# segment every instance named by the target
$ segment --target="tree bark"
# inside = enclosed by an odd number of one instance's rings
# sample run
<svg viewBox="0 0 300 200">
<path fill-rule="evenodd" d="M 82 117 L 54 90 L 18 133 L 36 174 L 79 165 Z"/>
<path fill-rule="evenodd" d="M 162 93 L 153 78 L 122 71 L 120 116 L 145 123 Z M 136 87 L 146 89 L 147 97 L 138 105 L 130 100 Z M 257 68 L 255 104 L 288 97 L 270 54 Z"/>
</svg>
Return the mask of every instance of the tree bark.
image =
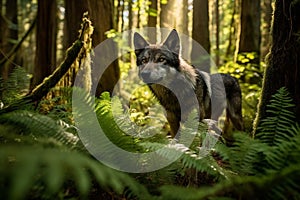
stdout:
<svg viewBox="0 0 300 200">
<path fill-rule="evenodd" d="M 0 43 L 0 48 L 2 52 L 0 54 L 0 60 L 1 60 L 6 57 L 8 52 L 13 48 L 14 44 L 14 43 L 10 41 L 17 41 L 18 39 L 18 19 L 17 0 L 7 0 L 5 6 L 5 10 L 6 12 L 1 14 L 0 19 L 1 32 L 0 35 L 1 36 Z M 1 77 L 5 80 L 7 79 L 9 75 L 12 71 L 14 66 L 16 65 L 15 60 L 12 56 L 9 61 L 4 64 L 4 66 L 1 66 Z M 2 9 L 3 4 L 0 8 Z M 1 3 L 2 5 L 2 0 Z M 4 18 L 3 16 L 4 13 Z"/>
<path fill-rule="evenodd" d="M 257 56 L 257 58 L 252 62 L 255 64 L 259 65 L 260 57 L 260 41 L 261 37 L 260 30 L 260 11 L 261 9 L 260 4 L 260 0 L 242 0 L 241 3 L 241 10 L 240 27 L 240 31 L 238 43 L 238 54 L 243 53 L 251 52 L 255 52 Z"/>
<path fill-rule="evenodd" d="M 64 45 L 64 50 L 68 49 L 76 39 L 77 38 L 79 34 L 78 30 L 80 29 L 81 20 L 83 15 L 83 13 L 88 11 L 88 6 L 86 2 L 88 1 L 84 0 L 75 0 L 77 1 L 71 0 L 65 0 L 65 8 L 64 35 L 63 39 Z"/>
<path fill-rule="evenodd" d="M 270 41 L 271 35 L 270 35 L 272 16 L 273 11 L 272 4 L 272 0 L 263 0 L 262 3 L 262 20 L 263 18 L 262 25 L 262 31 L 261 50 L 261 58 L 264 59 L 269 51 L 270 49 Z"/>
<path fill-rule="evenodd" d="M 92 37 L 93 42 L 93 46 L 96 46 L 102 42 L 107 38 L 105 33 L 114 27 L 113 16 L 114 16 L 113 9 L 113 0 L 89 0 L 88 2 L 90 15 L 94 26 L 94 33 Z M 93 77 L 92 81 L 94 89 L 97 85 L 96 96 L 99 96 L 103 92 L 108 90 L 111 94 L 115 86 L 119 79 L 120 72 L 117 60 L 114 60 L 104 72 L 99 82 L 97 84 L 98 77 Z M 113 49 L 109 48 L 101 52 L 101 57 L 109 57 L 113 55 L 117 54 L 115 45 Z M 96 65 L 92 66 L 93 73 L 98 74 L 94 71 L 105 70 L 103 69 L 99 69 Z"/>
<path fill-rule="evenodd" d="M 215 63 L 217 67 L 220 65 L 220 15 L 219 4 L 219 0 L 216 0 L 215 7 L 216 18 L 215 16 L 216 23 L 215 21 L 216 25 L 216 33 L 215 31 L 216 37 L 215 35 L 216 39 L 216 54 Z"/>
<path fill-rule="evenodd" d="M 238 1 L 239 0 L 234 0 L 232 3 L 232 13 L 230 23 L 230 31 L 228 39 L 228 46 L 227 46 L 225 58 L 229 58 L 230 55 L 234 55 L 235 50 L 236 38 L 236 33 L 237 27 L 235 21 L 235 17 L 237 13 L 238 5 L 237 7 Z"/>
<path fill-rule="evenodd" d="M 167 3 L 168 4 L 160 4 L 160 27 L 163 28 L 167 28 L 171 29 L 175 28 L 176 24 L 175 23 L 175 17 L 174 6 L 176 3 L 176 1 L 174 0 L 168 0 Z M 161 39 L 164 40 L 167 36 L 170 33 L 166 32 L 162 32 L 161 35 Z M 178 19 L 178 16 L 177 17 Z"/>
<path fill-rule="evenodd" d="M 193 3 L 193 24 L 192 35 L 193 39 L 199 43 L 209 54 L 210 52 L 210 46 L 209 27 L 209 11 L 208 0 L 194 0 Z"/>
<path fill-rule="evenodd" d="M 37 85 L 42 82 L 44 78 L 50 75 L 54 70 L 56 66 L 56 49 L 57 43 L 56 45 L 57 37 L 57 4 L 56 0 L 39 0 L 38 3 L 37 24 L 36 31 L 36 51 L 35 60 L 34 75 L 32 84 L 31 88 L 33 88 Z"/>
<path fill-rule="evenodd" d="M 157 18 L 158 4 L 157 0 L 151 0 L 150 3 L 151 3 L 149 7 L 148 16 L 148 27 L 152 27 L 156 28 L 157 22 Z M 156 35 L 156 31 L 150 31 L 149 33 L 148 31 L 149 42 L 152 43 L 156 43 L 157 40 Z"/>
<path fill-rule="evenodd" d="M 209 11 L 208 0 L 194 0 L 193 3 L 193 23 L 192 36 L 194 40 L 198 43 L 206 50 L 209 55 L 210 52 L 210 38 L 209 33 L 210 35 L 209 28 Z M 202 65 L 203 59 L 199 58 L 199 54 L 200 50 L 199 50 L 197 45 L 194 44 L 192 47 L 191 58 L 192 62 L 195 66 Z M 205 68 L 202 68 L 203 71 L 210 72 L 210 65 L 209 60 L 206 60 L 207 64 L 204 64 Z"/>
<path fill-rule="evenodd" d="M 77 38 L 78 32 L 78 27 L 80 27 L 81 17 L 84 12 L 88 11 L 89 15 L 94 27 L 94 33 L 92 37 L 93 47 L 95 47 L 108 38 L 104 34 L 115 27 L 114 25 L 113 0 L 80 0 L 76 1 L 72 0 L 65 0 L 66 8 L 65 35 L 67 41 L 65 46 L 69 46 L 72 41 Z M 99 96 L 103 92 L 108 90 L 111 94 L 119 78 L 120 73 L 117 60 L 116 60 L 106 69 L 99 82 L 98 81 L 98 77 L 92 77 L 92 83 L 93 91 L 96 91 L 96 96 Z M 111 56 L 118 52 L 113 51 L 113 53 L 111 49 L 107 49 L 101 52 L 101 57 Z M 92 64 L 92 69 L 94 74 L 99 74 L 99 70 L 104 70 Z M 116 48 L 112 49 L 115 50 Z"/>
<path fill-rule="evenodd" d="M 299 40 L 300 22 L 300 1 L 290 0 L 277 0 L 275 4 L 275 10 L 273 18 L 272 31 L 271 30 L 272 38 L 271 50 L 268 57 L 266 70 L 263 82 L 263 87 L 259 105 L 258 114 L 254 126 L 254 134 L 262 119 L 266 118 L 269 115 L 266 112 L 266 107 L 270 100 L 272 95 L 276 93 L 279 88 L 286 87 L 290 93 L 296 106 L 295 109 L 296 119 L 299 124 L 300 120 L 300 46 Z"/>
</svg>

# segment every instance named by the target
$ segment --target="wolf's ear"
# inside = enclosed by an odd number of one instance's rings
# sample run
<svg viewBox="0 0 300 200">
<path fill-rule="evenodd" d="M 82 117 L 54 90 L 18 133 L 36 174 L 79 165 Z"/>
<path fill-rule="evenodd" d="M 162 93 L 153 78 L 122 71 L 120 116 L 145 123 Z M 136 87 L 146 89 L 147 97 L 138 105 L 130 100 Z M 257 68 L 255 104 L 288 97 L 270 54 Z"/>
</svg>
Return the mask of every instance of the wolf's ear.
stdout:
<svg viewBox="0 0 300 200">
<path fill-rule="evenodd" d="M 176 53 L 178 56 L 180 52 L 180 41 L 179 36 L 176 30 L 174 28 L 170 33 L 166 39 L 163 44 L 165 46 L 174 53 Z"/>
<path fill-rule="evenodd" d="M 139 55 L 144 48 L 150 45 L 148 43 L 139 33 L 135 32 L 134 35 L 134 40 L 135 54 L 138 55 Z"/>
</svg>

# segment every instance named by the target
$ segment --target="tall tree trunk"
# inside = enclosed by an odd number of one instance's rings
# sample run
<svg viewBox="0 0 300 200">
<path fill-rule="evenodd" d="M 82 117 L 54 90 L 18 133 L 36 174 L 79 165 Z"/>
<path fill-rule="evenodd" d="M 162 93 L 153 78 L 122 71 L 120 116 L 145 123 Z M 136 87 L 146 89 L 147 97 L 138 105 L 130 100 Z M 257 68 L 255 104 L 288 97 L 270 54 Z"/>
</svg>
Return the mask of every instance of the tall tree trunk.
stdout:
<svg viewBox="0 0 300 200">
<path fill-rule="evenodd" d="M 130 31 L 133 27 L 133 12 L 132 8 L 133 0 L 128 0 L 128 20 L 129 20 L 128 24 L 128 28 Z"/>
<path fill-rule="evenodd" d="M 237 4 L 238 0 L 234 0 L 232 3 L 232 13 L 230 23 L 230 31 L 228 39 L 228 43 L 229 42 L 227 47 L 226 52 L 225 58 L 227 58 L 231 55 L 234 55 L 235 46 L 236 36 L 236 27 L 235 18 L 237 14 L 237 10 L 238 8 Z"/>
<path fill-rule="evenodd" d="M 151 0 L 150 3 L 148 14 L 148 27 L 152 27 L 156 28 L 157 22 L 157 18 L 158 4 L 157 0 Z M 152 30 L 148 32 L 149 42 L 152 43 L 156 43 L 156 34 L 156 29 L 150 29 Z M 155 31 L 151 31 L 154 30 L 155 30 Z"/>
<path fill-rule="evenodd" d="M 240 30 L 238 44 L 238 54 L 242 53 L 251 52 L 255 52 L 257 56 L 257 59 L 253 60 L 253 63 L 259 65 L 260 57 L 260 41 L 261 37 L 260 30 L 260 11 L 261 9 L 260 4 L 260 0 L 242 0 L 241 3 L 241 11 L 240 26 Z"/>
<path fill-rule="evenodd" d="M 174 5 L 176 4 L 176 0 L 168 0 L 166 4 L 162 4 L 162 2 L 161 1 L 160 8 L 160 27 L 163 28 L 167 28 L 172 29 L 176 27 L 176 23 L 175 18 L 178 18 L 178 16 L 175 17 Z M 169 33 L 167 32 L 162 32 L 161 35 L 161 39 L 164 40 Z"/>
<path fill-rule="evenodd" d="M 114 15 L 113 10 L 113 0 L 89 0 L 88 2 L 89 6 L 89 10 L 91 14 L 91 19 L 93 23 L 94 27 L 94 33 L 92 38 L 94 46 L 98 45 L 106 39 L 107 39 L 105 33 L 114 27 L 114 23 L 113 18 Z M 98 97 L 103 91 L 108 91 L 112 93 L 115 86 L 119 79 L 120 73 L 117 59 L 113 62 L 109 66 L 104 72 L 99 82 L 97 83 L 98 77 L 93 77 L 93 85 L 95 88 L 97 84 L 96 94 Z M 112 44 L 114 49 L 108 48 L 101 52 L 101 57 L 109 57 L 113 55 L 117 55 L 116 44 Z M 94 71 L 103 70 L 105 69 L 100 69 L 94 65 L 92 69 Z"/>
<path fill-rule="evenodd" d="M 70 42 L 64 46 L 69 46 L 77 37 L 80 24 L 82 16 L 84 12 L 88 11 L 92 22 L 94 27 L 94 33 L 92 37 L 93 47 L 95 47 L 108 38 L 104 34 L 111 29 L 115 27 L 114 21 L 113 4 L 113 0 L 76 0 L 78 1 L 70 0 L 65 0 L 66 7 L 65 30 L 65 37 L 70 37 L 65 40 Z M 96 66 L 94 62 L 92 65 L 92 74 L 98 74 L 102 71 L 105 70 L 105 71 L 98 83 L 98 77 L 92 76 L 92 90 L 95 91 L 96 96 L 98 96 L 104 91 L 108 91 L 111 93 L 113 89 L 119 78 L 119 74 L 120 74 L 117 60 L 111 63 L 107 69 L 102 69 Z M 113 49 L 108 48 L 102 51 L 101 50 L 101 55 L 95 55 L 102 57 L 110 57 L 116 54 L 115 47 L 115 43 Z M 69 9 L 69 11 L 66 10 Z M 72 33 L 69 32 L 72 31 Z"/>
<path fill-rule="evenodd" d="M 64 33 L 63 41 L 64 43 L 64 48 L 65 50 L 71 46 L 73 42 L 77 39 L 79 34 L 78 31 L 80 29 L 80 25 L 82 20 L 83 13 L 88 11 L 88 5 L 86 0 L 75 0 L 77 1 L 71 0 L 65 0 L 65 4 Z"/>
<path fill-rule="evenodd" d="M 176 29 L 180 32 L 184 34 L 188 35 L 188 0 L 177 0 L 176 3 L 175 8 L 174 8 L 176 19 L 175 17 L 176 23 Z"/>
<path fill-rule="evenodd" d="M 0 44 L 0 48 L 2 52 L 0 52 L 0 60 L 2 60 L 8 52 L 12 49 L 14 45 L 14 41 L 18 41 L 18 19 L 17 0 L 7 0 L 5 6 L 5 13 L 2 13 L 0 17 L 0 22 L 1 30 L 0 37 L 1 35 Z M 9 62 L 6 62 L 5 66 L 1 66 L 1 77 L 5 80 L 7 79 L 13 68 L 16 64 L 15 63 L 15 59 L 12 57 Z M 0 8 L 2 9 L 3 4 Z M 1 3 L 2 5 L 2 0 Z"/>
<path fill-rule="evenodd" d="M 56 65 L 56 52 L 57 30 L 57 4 L 56 0 L 39 0 L 38 3 L 37 24 L 36 31 L 36 50 L 34 71 L 34 75 L 32 84 L 32 88 L 42 82 L 44 78 L 51 74 L 54 69 L 55 69 Z"/>
<path fill-rule="evenodd" d="M 133 22 L 134 14 L 132 8 L 133 0 L 128 0 L 128 30 L 132 30 L 134 28 L 133 26 Z M 131 31 L 129 37 L 128 41 L 128 45 L 131 46 L 132 44 L 132 36 Z"/>
<path fill-rule="evenodd" d="M 210 51 L 210 47 L 209 26 L 209 11 L 208 0 L 194 0 L 193 3 L 193 23 L 192 36 L 194 40 L 198 43 L 206 50 L 209 55 Z M 203 65 L 203 57 L 202 60 L 199 56 L 199 54 L 200 50 L 198 46 L 194 44 L 192 47 L 191 57 L 192 63 L 196 66 L 203 66 L 207 67 L 201 69 L 207 72 L 210 72 L 210 68 L 209 59 L 204 61 L 205 62 Z"/>
<path fill-rule="evenodd" d="M 273 11 L 272 4 L 272 0 L 263 0 L 262 3 L 262 23 L 261 30 L 262 28 L 261 53 L 261 57 L 263 60 L 269 51 L 270 45 L 270 34 L 272 15 Z"/>
<path fill-rule="evenodd" d="M 219 4 L 219 0 L 216 0 L 215 7 L 216 18 L 215 16 L 216 23 L 215 21 L 216 25 L 216 33 L 215 31 L 216 37 L 216 57 L 215 61 L 217 68 L 220 64 L 220 17 Z"/>
<path fill-rule="evenodd" d="M 264 79 L 262 93 L 259 106 L 259 110 L 254 127 L 254 133 L 261 120 L 271 114 L 266 113 L 266 106 L 269 102 L 272 95 L 276 93 L 277 90 L 283 86 L 287 88 L 293 98 L 294 102 L 296 106 L 295 111 L 298 124 L 300 121 L 300 48 L 299 38 L 300 26 L 300 1 L 288 0 L 283 1 L 281 0 L 277 0 L 275 4 L 275 10 L 273 18 L 272 31 L 272 41 L 270 53 L 268 57 L 268 61 Z"/>
<path fill-rule="evenodd" d="M 123 18 L 124 6 L 125 2 L 122 0 L 118 0 L 117 8 L 115 9 L 116 13 L 116 24 L 117 28 L 116 26 L 117 29 L 116 30 L 120 32 L 124 31 L 123 30 L 124 24 L 124 16 Z"/>
</svg>

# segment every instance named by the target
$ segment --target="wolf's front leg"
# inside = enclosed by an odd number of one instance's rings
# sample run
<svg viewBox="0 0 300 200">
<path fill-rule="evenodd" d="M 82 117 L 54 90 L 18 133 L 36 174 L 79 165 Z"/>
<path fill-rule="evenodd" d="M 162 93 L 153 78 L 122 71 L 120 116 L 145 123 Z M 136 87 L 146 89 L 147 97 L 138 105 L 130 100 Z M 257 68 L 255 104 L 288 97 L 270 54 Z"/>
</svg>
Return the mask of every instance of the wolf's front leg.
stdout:
<svg viewBox="0 0 300 200">
<path fill-rule="evenodd" d="M 167 111 L 167 119 L 171 129 L 171 135 L 173 139 L 176 135 L 179 129 L 180 125 L 180 114 L 177 114 L 173 112 L 169 111 Z"/>
</svg>

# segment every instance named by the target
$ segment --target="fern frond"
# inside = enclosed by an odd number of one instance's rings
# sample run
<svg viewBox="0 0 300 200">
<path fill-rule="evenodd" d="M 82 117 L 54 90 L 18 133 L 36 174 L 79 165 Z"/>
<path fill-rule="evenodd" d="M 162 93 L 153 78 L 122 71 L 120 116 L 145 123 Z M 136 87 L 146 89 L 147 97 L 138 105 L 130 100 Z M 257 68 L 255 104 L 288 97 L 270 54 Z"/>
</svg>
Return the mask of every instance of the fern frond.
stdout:
<svg viewBox="0 0 300 200">
<path fill-rule="evenodd" d="M 111 108 L 111 101 L 108 93 L 102 94 L 101 99 L 96 99 L 96 105 L 94 105 L 94 99 L 85 93 L 83 92 L 77 91 L 74 97 L 74 91 L 73 94 L 73 114 L 76 126 L 79 130 L 79 135 L 82 142 L 87 149 L 95 156 L 99 159 L 106 161 L 116 168 L 129 169 L 136 169 L 137 165 L 142 164 L 133 161 L 132 153 L 136 153 L 143 150 L 142 148 L 136 144 L 135 138 L 128 135 L 122 130 L 119 127 L 116 123 Z"/>
<path fill-rule="evenodd" d="M 151 143 L 147 142 L 149 143 L 143 143 L 142 146 L 147 149 L 149 149 L 153 151 L 156 151 L 158 157 L 161 157 L 165 159 L 174 160 L 179 160 L 183 168 L 193 168 L 197 170 L 199 172 L 205 172 L 213 176 L 218 179 L 221 178 L 226 179 L 232 176 L 233 174 L 220 166 L 216 160 L 215 160 L 211 154 L 208 154 L 203 157 L 194 151 L 191 150 L 187 147 L 182 144 L 171 143 L 167 145 L 159 143 Z"/>
<path fill-rule="evenodd" d="M 274 145 L 279 145 L 284 137 L 290 133 L 286 130 L 290 129 L 291 125 L 295 124 L 295 116 L 291 109 L 295 106 L 291 103 L 293 101 L 288 92 L 286 88 L 280 88 L 277 93 L 273 95 L 269 105 L 267 105 L 267 112 L 269 116 L 265 119 L 263 119 L 260 125 L 257 130 L 256 138 L 271 146 Z"/>
<path fill-rule="evenodd" d="M 2 146 L 0 149 L 0 171 L 2 176 L 0 179 L 1 195 L 0 193 L 1 199 L 26 199 L 36 192 L 36 184 L 42 189 L 42 194 L 54 197 L 70 188 L 65 188 L 66 183 L 74 182 L 76 190 L 77 190 L 80 196 L 86 196 L 90 191 L 92 185 L 90 184 L 95 180 L 102 188 L 111 188 L 119 194 L 122 194 L 127 187 L 136 196 L 142 199 L 150 198 L 146 189 L 127 175 L 116 171 L 104 166 L 87 156 L 79 153 L 71 152 L 63 152 L 56 149 L 49 149 L 18 146 Z"/>
<path fill-rule="evenodd" d="M 14 102 L 21 99 L 21 97 L 28 93 L 29 89 L 30 81 L 30 75 L 26 72 L 24 68 L 20 67 L 16 67 L 10 75 L 8 79 L 9 80 L 3 81 L 1 78 L 0 83 L 0 89 L 2 92 L 2 100 L 5 106 Z"/>
<path fill-rule="evenodd" d="M 136 143 L 135 138 L 130 135 L 132 135 L 131 130 L 132 129 L 123 129 L 127 126 L 123 124 L 122 128 L 117 124 L 116 120 L 119 118 L 126 117 L 126 114 L 124 114 L 124 110 L 122 108 L 121 102 L 116 98 L 110 99 L 109 93 L 105 93 L 103 94 L 102 94 L 100 99 L 97 103 L 96 109 L 95 109 L 99 122 L 100 125 L 103 131 L 111 142 L 123 149 L 128 151 L 135 152 L 142 150 Z M 124 121 L 124 123 L 129 123 L 129 121 Z M 114 108 L 114 113 L 112 112 L 112 108 Z"/>
<path fill-rule="evenodd" d="M 298 181 L 300 177 L 300 172 L 299 165 L 295 164 L 287 167 L 282 170 L 283 171 L 270 173 L 260 177 L 254 176 L 236 177 L 232 179 L 220 182 L 213 187 L 193 188 L 184 188 L 176 186 L 161 186 L 161 199 L 179 199 L 183 200 L 185 199 L 190 200 L 197 199 L 212 199 L 220 197 L 224 198 L 235 199 L 271 199 L 269 200 L 278 199 L 298 199 L 300 196 L 299 192 L 300 188 Z"/>
<path fill-rule="evenodd" d="M 271 169 L 279 170 L 287 166 L 291 165 L 295 163 L 299 163 L 300 157 L 300 128 L 297 124 L 297 126 L 293 127 L 289 130 L 288 131 L 290 132 L 289 137 L 287 136 L 281 138 L 281 144 L 276 146 L 271 147 L 269 150 L 265 152 L 266 158 L 266 160 L 269 164 Z"/>
<path fill-rule="evenodd" d="M 46 139 L 52 138 L 64 145 L 68 146 L 72 148 L 76 146 L 79 140 L 77 136 L 70 132 L 70 126 L 67 126 L 64 122 L 60 121 L 56 121 L 51 118 L 50 117 L 33 112 L 24 110 L 18 110 L 20 111 L 15 111 L 7 113 L 0 115 L 0 124 L 14 126 L 21 133 L 26 135 L 30 135 L 34 138 L 48 138 Z M 64 124 L 64 126 L 61 125 Z"/>
<path fill-rule="evenodd" d="M 265 164 L 265 157 L 264 153 L 269 151 L 270 149 L 271 148 L 267 145 L 258 140 L 256 140 L 250 137 L 244 133 L 240 133 L 238 132 L 234 134 L 234 139 L 235 141 L 233 147 L 231 147 L 227 149 L 228 153 L 227 155 L 230 166 L 231 169 L 240 176 L 245 175 L 255 175 L 259 174 L 263 172 L 267 164 L 266 162 Z"/>
</svg>

